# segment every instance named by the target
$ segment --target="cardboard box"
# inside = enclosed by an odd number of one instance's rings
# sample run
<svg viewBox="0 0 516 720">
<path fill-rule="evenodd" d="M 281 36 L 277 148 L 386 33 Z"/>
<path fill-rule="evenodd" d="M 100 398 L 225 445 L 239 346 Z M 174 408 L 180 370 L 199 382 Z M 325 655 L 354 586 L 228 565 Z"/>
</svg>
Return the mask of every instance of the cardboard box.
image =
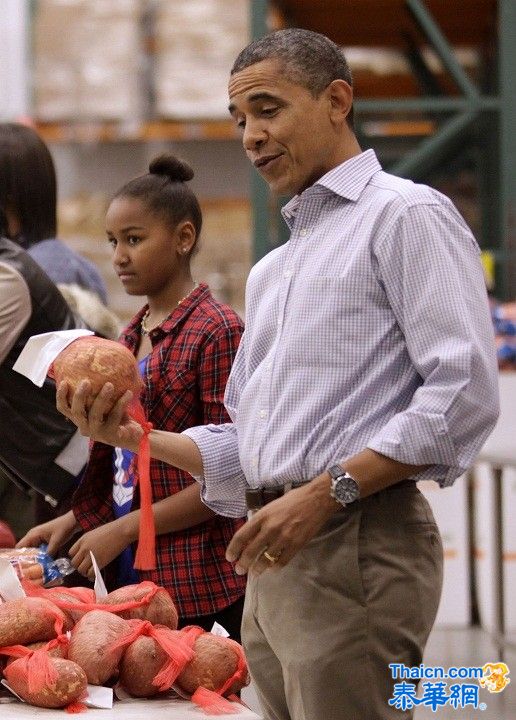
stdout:
<svg viewBox="0 0 516 720">
<path fill-rule="evenodd" d="M 417 485 L 430 503 L 442 537 L 444 555 L 443 590 L 436 620 L 436 626 L 467 627 L 471 623 L 470 562 L 470 551 L 468 517 L 468 490 L 466 476 L 461 476 L 451 488 L 441 489 L 435 481 L 422 481 Z"/>
</svg>

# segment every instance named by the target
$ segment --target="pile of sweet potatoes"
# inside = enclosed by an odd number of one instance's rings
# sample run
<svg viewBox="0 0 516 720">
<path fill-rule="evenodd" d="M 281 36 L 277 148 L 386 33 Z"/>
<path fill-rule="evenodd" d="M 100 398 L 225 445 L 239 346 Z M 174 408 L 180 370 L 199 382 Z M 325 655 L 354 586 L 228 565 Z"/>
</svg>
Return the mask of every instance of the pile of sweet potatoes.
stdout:
<svg viewBox="0 0 516 720">
<path fill-rule="evenodd" d="M 37 595 L 0 603 L 0 667 L 10 687 L 26 702 L 41 707 L 71 707 L 85 698 L 88 685 L 113 685 L 117 683 L 134 697 L 149 697 L 172 689 L 206 707 L 211 704 L 201 692 L 207 692 L 209 696 L 228 696 L 239 691 L 249 681 L 246 663 L 241 647 L 233 641 L 213 635 L 193 626 L 177 631 L 178 616 L 173 602 L 167 591 L 149 582 L 143 582 L 138 585 L 124 587 L 98 600 L 74 588 L 45 590 L 38 587 Z"/>
</svg>

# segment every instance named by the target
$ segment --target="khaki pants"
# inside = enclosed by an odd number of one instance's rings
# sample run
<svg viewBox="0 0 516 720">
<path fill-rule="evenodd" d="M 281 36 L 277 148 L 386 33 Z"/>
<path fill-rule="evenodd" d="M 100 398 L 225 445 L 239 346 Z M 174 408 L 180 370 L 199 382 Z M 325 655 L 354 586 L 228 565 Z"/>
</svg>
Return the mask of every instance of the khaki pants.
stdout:
<svg viewBox="0 0 516 720">
<path fill-rule="evenodd" d="M 265 720 L 406 720 L 412 717 L 412 712 L 404 712 L 389 705 L 394 683 L 388 665 L 395 662 L 414 667 L 422 662 L 423 651 L 437 612 L 442 584 L 442 544 L 430 507 L 414 483 L 392 487 L 337 513 L 322 530 L 285 568 L 265 572 L 248 580 L 242 630 L 242 638 Z"/>
</svg>

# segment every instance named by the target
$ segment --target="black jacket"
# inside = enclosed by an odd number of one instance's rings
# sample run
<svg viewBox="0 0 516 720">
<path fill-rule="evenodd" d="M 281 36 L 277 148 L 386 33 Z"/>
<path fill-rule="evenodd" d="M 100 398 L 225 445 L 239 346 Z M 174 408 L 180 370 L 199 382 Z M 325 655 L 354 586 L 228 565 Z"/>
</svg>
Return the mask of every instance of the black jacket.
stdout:
<svg viewBox="0 0 516 720">
<path fill-rule="evenodd" d="M 55 383 L 47 378 L 40 389 L 28 379 L 11 369 L 30 336 L 52 331 L 87 327 L 79 317 L 73 314 L 60 292 L 36 262 L 17 244 L 5 238 L 0 238 L 0 262 L 12 266 L 24 279 L 29 290 L 32 306 L 31 317 L 4 361 L 0 365 L 0 467 L 8 477 L 22 487 L 29 485 L 43 495 L 53 504 L 69 493 L 76 479 L 53 462 L 75 433 L 76 427 L 57 411 L 55 404 Z"/>
</svg>

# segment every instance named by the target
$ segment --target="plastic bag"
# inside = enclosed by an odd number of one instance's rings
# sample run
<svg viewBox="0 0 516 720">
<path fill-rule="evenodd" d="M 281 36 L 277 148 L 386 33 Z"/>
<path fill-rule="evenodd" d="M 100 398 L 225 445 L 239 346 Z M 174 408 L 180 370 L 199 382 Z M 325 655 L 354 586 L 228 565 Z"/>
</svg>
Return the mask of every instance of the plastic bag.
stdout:
<svg viewBox="0 0 516 720">
<path fill-rule="evenodd" d="M 37 585 L 45 587 L 49 587 L 62 584 L 64 577 L 75 571 L 68 557 L 55 559 L 48 554 L 46 545 L 42 544 L 39 548 L 8 548 L 0 549 L 0 558 L 8 559 L 15 570 L 20 579 L 27 579 Z"/>
</svg>

